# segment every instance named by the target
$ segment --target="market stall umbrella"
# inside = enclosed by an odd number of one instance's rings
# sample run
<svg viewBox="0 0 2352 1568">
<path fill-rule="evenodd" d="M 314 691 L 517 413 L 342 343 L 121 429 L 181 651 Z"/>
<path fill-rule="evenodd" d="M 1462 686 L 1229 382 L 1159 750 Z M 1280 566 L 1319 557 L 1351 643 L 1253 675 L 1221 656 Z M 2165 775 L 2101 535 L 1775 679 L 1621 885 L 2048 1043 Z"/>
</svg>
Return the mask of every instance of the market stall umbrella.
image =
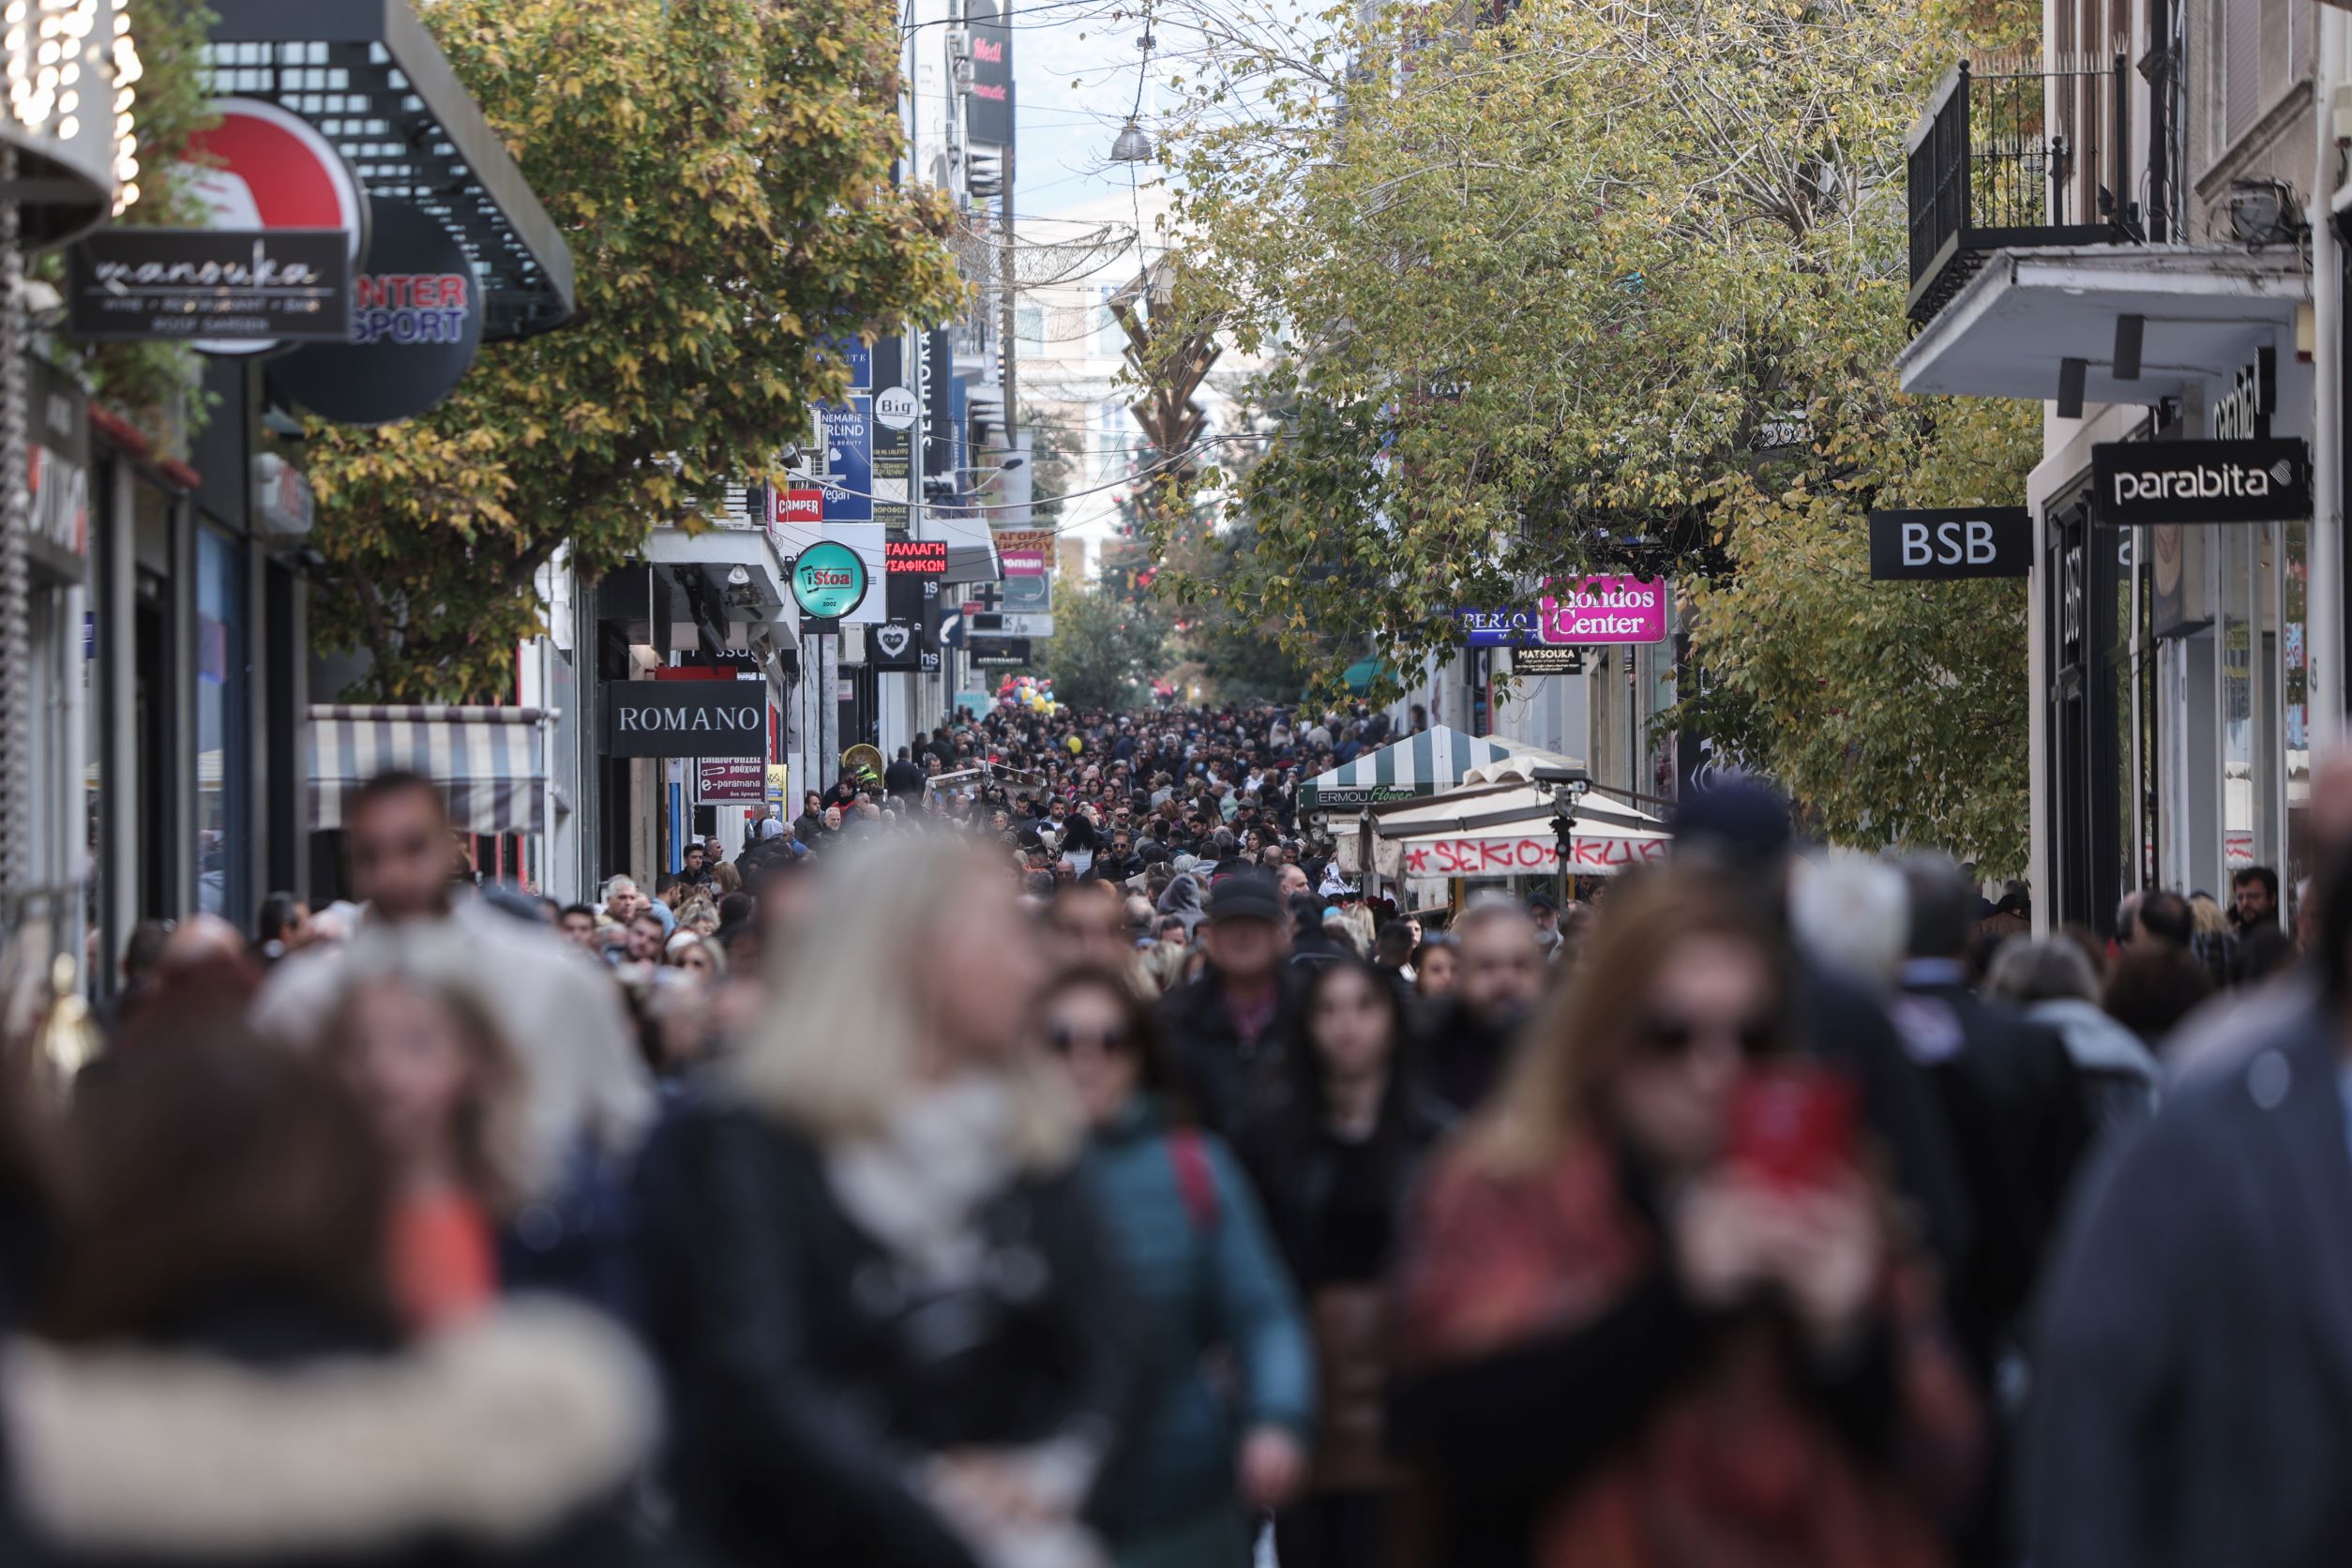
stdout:
<svg viewBox="0 0 2352 1568">
<path fill-rule="evenodd" d="M 1352 809 L 1374 805 L 1429 796 L 1455 786 L 1469 769 L 1509 758 L 1513 749 L 1507 743 L 1467 735 L 1440 725 L 1320 774 L 1301 789 L 1301 808 L 1307 810 Z"/>
</svg>

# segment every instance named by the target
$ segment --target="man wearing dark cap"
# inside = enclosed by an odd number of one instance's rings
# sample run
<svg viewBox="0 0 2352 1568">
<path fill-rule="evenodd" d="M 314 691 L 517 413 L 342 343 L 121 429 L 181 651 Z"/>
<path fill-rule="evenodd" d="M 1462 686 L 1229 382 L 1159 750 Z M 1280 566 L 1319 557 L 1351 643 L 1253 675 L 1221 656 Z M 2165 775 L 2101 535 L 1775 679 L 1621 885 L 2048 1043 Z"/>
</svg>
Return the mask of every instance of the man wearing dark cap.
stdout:
<svg viewBox="0 0 2352 1568">
<path fill-rule="evenodd" d="M 1162 1027 L 1206 1127 L 1229 1137 L 1280 1091 L 1282 1046 L 1294 1021 L 1296 1001 L 1286 972 L 1291 935 L 1290 921 L 1271 880 L 1254 871 L 1224 877 L 1214 885 L 1200 936 L 1209 963 L 1201 976 L 1170 991 L 1161 1003 Z"/>
<path fill-rule="evenodd" d="M 1563 939 L 1560 927 L 1558 901 L 1549 893 L 1538 891 L 1527 899 L 1527 911 L 1533 927 L 1537 943 L 1547 962 L 1557 960 L 1562 952 Z"/>
</svg>

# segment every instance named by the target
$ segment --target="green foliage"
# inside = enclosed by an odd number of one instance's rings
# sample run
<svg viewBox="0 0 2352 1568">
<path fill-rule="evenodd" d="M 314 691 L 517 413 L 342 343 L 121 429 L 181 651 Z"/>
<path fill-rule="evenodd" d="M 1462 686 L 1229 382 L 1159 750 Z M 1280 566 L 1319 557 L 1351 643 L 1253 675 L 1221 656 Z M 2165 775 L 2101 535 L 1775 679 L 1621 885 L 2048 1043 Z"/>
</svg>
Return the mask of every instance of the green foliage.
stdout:
<svg viewBox="0 0 2352 1568">
<path fill-rule="evenodd" d="M 1056 700 L 1078 708 L 1108 710 L 1139 707 L 1149 703 L 1151 681 L 1161 671 L 1167 656 L 1166 626 L 1155 609 L 1133 602 L 1099 584 L 1058 584 L 1054 604 L 1055 633 L 1032 658 L 1033 672 L 1053 679 Z"/>
<path fill-rule="evenodd" d="M 376 430 L 313 425 L 310 435 L 328 581 L 312 612 L 322 646 L 369 651 L 372 694 L 381 699 L 461 698 L 504 688 L 517 641 L 540 629 L 532 576 L 560 544 L 587 580 L 630 560 L 655 522 L 692 522 L 696 503 L 731 479 L 772 476 L 775 452 L 807 431 L 811 401 L 843 394 L 847 369 L 825 344 L 943 317 L 959 298 L 942 202 L 889 184 L 897 151 L 896 12 L 877 0 L 441 0 L 421 13 L 573 249 L 579 292 L 577 318 L 560 332 L 487 348 L 457 393 L 424 417 Z"/>
<path fill-rule="evenodd" d="M 1282 415 L 1278 439 L 1234 488 L 1258 540 L 1214 585 L 1327 681 L 1365 644 L 1393 671 L 1457 647 L 1456 608 L 1523 600 L 1546 579 L 1585 571 L 1670 572 L 1699 604 L 1696 654 L 1715 682 L 1711 719 L 1748 762 L 1772 772 L 1833 833 L 1942 841 L 2009 868 L 2024 805 L 2022 598 L 2013 586 L 1887 589 L 1862 576 L 1859 516 L 1879 494 L 1922 505 L 2006 498 L 2039 446 L 2033 413 L 1930 411 L 1898 393 L 1890 365 L 1907 337 L 1905 132 L 1957 47 L 1947 10 L 1874 0 L 1524 0 L 1495 24 L 1448 30 L 1428 10 L 1327 11 L 1320 38 L 1233 27 L 1178 140 L 1188 259 L 1179 288 L 1184 309 L 1271 360 L 1253 396 Z M 1895 701 L 1899 671 L 1927 681 L 1932 695 Z M 1766 426 L 1791 422 L 1804 436 L 1767 452 Z M 2006 24 L 2014 7 L 1990 0 L 1975 8 Z"/>
</svg>

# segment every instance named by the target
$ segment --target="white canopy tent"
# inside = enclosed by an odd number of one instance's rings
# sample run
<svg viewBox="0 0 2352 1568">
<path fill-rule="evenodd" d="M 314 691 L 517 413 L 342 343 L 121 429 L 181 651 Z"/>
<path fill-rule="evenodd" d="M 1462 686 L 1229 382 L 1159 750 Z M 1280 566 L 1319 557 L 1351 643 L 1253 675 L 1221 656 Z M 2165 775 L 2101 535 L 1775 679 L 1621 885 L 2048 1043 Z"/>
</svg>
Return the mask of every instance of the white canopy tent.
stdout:
<svg viewBox="0 0 2352 1568">
<path fill-rule="evenodd" d="M 1529 782 L 1508 779 L 1453 791 L 1428 799 L 1374 807 L 1374 871 L 1383 879 L 1488 879 L 1528 875 L 1557 875 L 1560 869 L 1551 789 Z M 1663 821 L 1633 806 L 1590 793 L 1578 804 L 1569 869 L 1576 875 L 1608 875 L 1628 866 L 1664 858 L 1672 841 Z M 1336 833 L 1337 861 L 1344 875 L 1360 875 L 1359 834 Z"/>
</svg>

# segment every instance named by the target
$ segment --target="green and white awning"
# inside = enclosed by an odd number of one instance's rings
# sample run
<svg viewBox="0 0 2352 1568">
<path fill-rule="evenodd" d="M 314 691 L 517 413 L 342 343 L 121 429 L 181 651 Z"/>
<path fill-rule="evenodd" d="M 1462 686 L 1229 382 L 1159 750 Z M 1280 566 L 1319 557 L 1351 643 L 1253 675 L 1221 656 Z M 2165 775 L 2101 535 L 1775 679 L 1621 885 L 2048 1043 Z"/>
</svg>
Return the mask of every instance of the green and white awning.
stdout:
<svg viewBox="0 0 2352 1568">
<path fill-rule="evenodd" d="M 1348 809 L 1427 796 L 1456 786 L 1470 769 L 1500 761 L 1514 753 L 1504 741 L 1473 737 L 1440 725 L 1319 775 L 1301 789 L 1301 807 L 1310 810 Z"/>
<path fill-rule="evenodd" d="M 321 831 L 342 826 L 346 802 L 369 779 L 391 769 L 420 774 L 440 786 L 448 803 L 452 825 L 464 833 L 535 834 L 546 831 L 547 764 L 544 728 L 553 716 L 535 708 L 442 705 L 314 705 L 309 708 L 310 828 Z"/>
</svg>

